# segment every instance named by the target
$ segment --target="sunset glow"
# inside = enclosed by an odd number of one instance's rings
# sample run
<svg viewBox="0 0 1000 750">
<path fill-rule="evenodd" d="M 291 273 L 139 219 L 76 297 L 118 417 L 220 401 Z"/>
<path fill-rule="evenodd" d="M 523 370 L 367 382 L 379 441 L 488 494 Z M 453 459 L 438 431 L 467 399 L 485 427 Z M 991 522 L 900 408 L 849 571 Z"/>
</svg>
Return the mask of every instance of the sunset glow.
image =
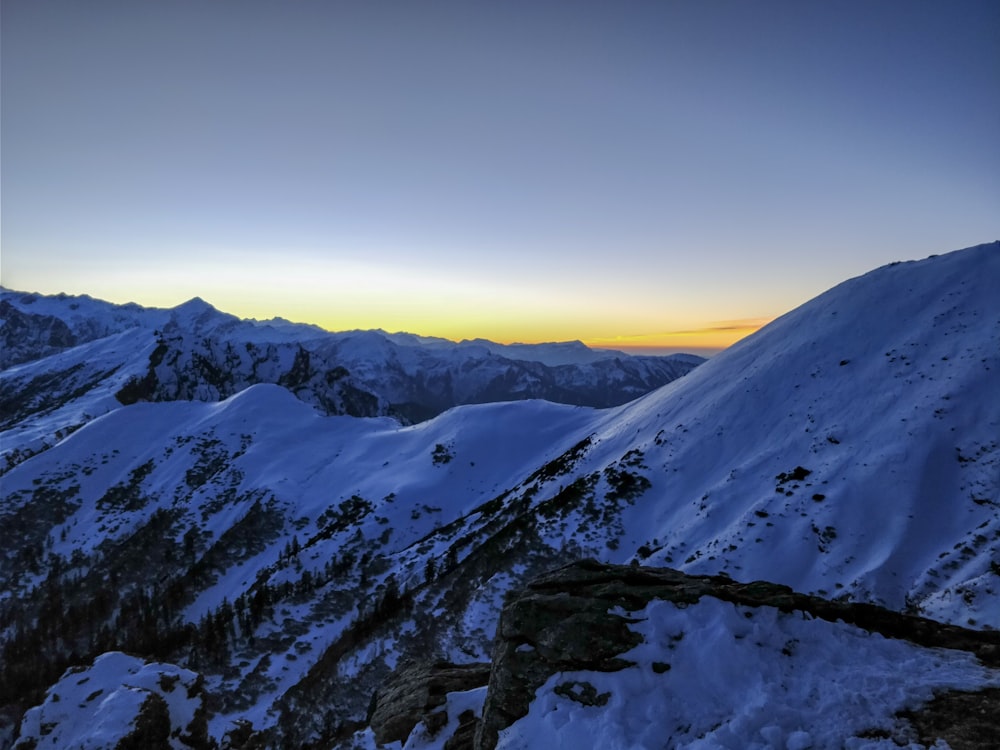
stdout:
<svg viewBox="0 0 1000 750">
<path fill-rule="evenodd" d="M 8 288 L 170 307 L 197 296 L 238 317 L 291 319 L 332 329 L 379 328 L 454 339 L 481 337 L 503 342 L 570 340 L 631 351 L 720 350 L 842 280 L 878 267 L 1000 237 L 1000 42 L 1000 5 L 990 2 L 771 3 L 479 4 L 205 3 L 137 3 L 10 0 L 2 4 L 2 284 Z"/>
<path fill-rule="evenodd" d="M 711 323 L 702 328 L 689 330 L 669 331 L 633 336 L 620 336 L 603 339 L 591 339 L 583 342 L 594 348 L 617 349 L 636 354 L 660 354 L 674 352 L 712 353 L 722 350 L 755 332 L 768 323 L 771 319 L 749 319 L 740 321 L 730 321 Z"/>
</svg>

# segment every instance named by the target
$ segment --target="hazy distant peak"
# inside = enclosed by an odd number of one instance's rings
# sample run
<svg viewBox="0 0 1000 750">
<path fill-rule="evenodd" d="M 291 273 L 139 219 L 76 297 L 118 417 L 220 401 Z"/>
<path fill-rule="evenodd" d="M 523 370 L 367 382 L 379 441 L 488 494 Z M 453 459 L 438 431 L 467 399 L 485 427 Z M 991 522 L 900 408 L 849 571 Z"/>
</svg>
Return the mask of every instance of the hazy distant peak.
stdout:
<svg viewBox="0 0 1000 750">
<path fill-rule="evenodd" d="M 378 330 L 384 337 L 397 344 L 409 346 L 432 347 L 439 347 L 444 346 L 451 347 L 455 346 L 455 342 L 441 337 L 429 336 L 422 335 L 409 332 L 400 331 L 390 333 L 378 328 Z"/>
<path fill-rule="evenodd" d="M 199 297 L 195 297 L 169 310 L 170 318 L 169 326 L 177 326 L 182 329 L 191 327 L 203 329 L 207 327 L 214 329 L 221 325 L 232 325 L 240 323 L 240 319 L 233 315 L 220 311 L 212 305 Z"/>
<path fill-rule="evenodd" d="M 325 328 L 315 324 L 292 321 L 283 317 L 278 316 L 264 320 L 250 319 L 246 321 L 258 327 L 268 327 L 284 329 L 294 329 L 311 330 L 317 333 L 329 333 Z"/>
<path fill-rule="evenodd" d="M 520 343 L 500 344 L 484 339 L 461 340 L 459 346 L 465 348 L 482 348 L 494 355 L 514 360 L 537 362 L 552 367 L 556 366 L 589 364 L 601 360 L 627 356 L 620 352 L 592 349 L 579 340 L 533 344 Z"/>
<path fill-rule="evenodd" d="M 206 311 L 217 311 L 217 309 L 199 296 L 196 296 L 173 308 L 174 312 L 185 313 L 194 313 L 199 314 Z"/>
</svg>

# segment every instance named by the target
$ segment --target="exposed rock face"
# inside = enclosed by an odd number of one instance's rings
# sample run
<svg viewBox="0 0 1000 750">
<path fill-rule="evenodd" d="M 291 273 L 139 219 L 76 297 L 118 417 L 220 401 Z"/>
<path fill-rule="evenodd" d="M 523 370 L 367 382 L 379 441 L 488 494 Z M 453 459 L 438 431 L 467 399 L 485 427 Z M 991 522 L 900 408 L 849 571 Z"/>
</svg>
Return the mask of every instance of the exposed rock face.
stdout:
<svg viewBox="0 0 1000 750">
<path fill-rule="evenodd" d="M 642 641 L 642 637 L 627 626 L 635 621 L 623 613 L 641 610 L 655 598 L 690 605 L 706 596 L 749 607 L 773 607 L 783 612 L 799 611 L 829 622 L 841 621 L 890 638 L 903 639 L 922 646 L 965 650 L 974 653 L 985 665 L 1000 666 L 1000 631 L 975 631 L 898 613 L 868 604 L 835 602 L 794 592 L 789 587 L 766 582 L 738 583 L 724 576 L 691 576 L 672 569 L 608 565 L 585 559 L 537 578 L 504 606 L 499 625 L 488 691 L 475 747 L 490 750 L 496 746 L 499 732 L 527 714 L 536 691 L 555 673 L 575 671 L 613 672 L 633 665 L 621 656 Z M 945 720 L 927 719 L 921 729 L 929 733 L 940 731 L 936 736 L 1000 737 L 1000 712 L 968 714 L 973 727 L 962 726 L 960 712 L 951 711 Z M 586 705 L 601 705 L 608 700 L 585 682 L 558 686 L 572 699 Z M 995 692 L 972 700 L 995 700 Z"/>
<path fill-rule="evenodd" d="M 0 301 L 0 320 L 4 321 L 0 329 L 0 368 L 4 368 L 54 353 L 79 343 L 77 338 L 65 322 L 53 316 L 32 314 L 20 311 L 4 299 Z"/>
<path fill-rule="evenodd" d="M 486 685 L 489 677 L 490 665 L 477 663 L 457 665 L 445 662 L 406 665 L 394 673 L 374 698 L 370 724 L 377 742 L 383 744 L 399 741 L 404 743 L 418 722 L 423 722 L 431 732 L 442 727 L 447 721 L 446 714 L 437 710 L 445 704 L 447 693 L 468 690 Z M 460 728 L 470 729 L 474 727 L 474 722 L 469 722 Z"/>
</svg>

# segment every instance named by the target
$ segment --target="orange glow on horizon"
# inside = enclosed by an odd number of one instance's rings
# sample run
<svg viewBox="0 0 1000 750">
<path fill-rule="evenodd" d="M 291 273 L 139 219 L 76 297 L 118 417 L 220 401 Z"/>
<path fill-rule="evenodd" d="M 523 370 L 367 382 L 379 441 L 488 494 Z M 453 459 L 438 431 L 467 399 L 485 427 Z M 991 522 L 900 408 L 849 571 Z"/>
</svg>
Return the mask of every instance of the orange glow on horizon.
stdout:
<svg viewBox="0 0 1000 750">
<path fill-rule="evenodd" d="M 772 318 L 720 321 L 704 327 L 694 329 L 625 336 L 589 338 L 583 341 L 592 348 L 620 349 L 635 353 L 646 350 L 651 353 L 667 350 L 683 351 L 688 350 L 700 350 L 719 351 L 750 335 L 771 322 Z"/>
<path fill-rule="evenodd" d="M 425 319 L 423 327 L 411 320 L 404 326 L 339 325 L 319 324 L 324 329 L 335 332 L 343 330 L 380 328 L 390 333 L 411 333 L 421 336 L 441 338 L 457 342 L 476 338 L 489 340 L 499 344 L 533 344 L 554 343 L 579 340 L 590 348 L 619 350 L 634 354 L 660 354 L 666 352 L 715 353 L 725 349 L 771 322 L 772 318 L 720 322 L 695 329 L 634 335 L 602 336 L 588 336 L 582 331 L 575 331 L 565 326 L 554 326 L 548 331 L 542 326 L 530 326 L 532 332 L 510 333 L 510 321 L 480 320 L 470 328 L 467 320 L 458 326 Z"/>
<path fill-rule="evenodd" d="M 503 344 L 535 344 L 579 340 L 592 348 L 651 354 L 674 352 L 715 354 L 759 329 L 774 318 L 752 318 L 712 321 L 704 309 L 667 311 L 642 302 L 609 295 L 601 307 L 577 291 L 557 293 L 549 289 L 421 274 L 385 273 L 379 269 L 341 264 L 338 274 L 324 267 L 314 276 L 304 277 L 296 268 L 277 269 L 264 280 L 252 263 L 235 263 L 209 267 L 196 277 L 179 267 L 160 268 L 141 277 L 124 277 L 104 268 L 78 274 L 67 288 L 51 277 L 25 275 L 9 280 L 14 288 L 46 294 L 86 294 L 118 304 L 133 302 L 149 307 L 169 308 L 198 295 L 224 313 L 263 321 L 274 317 L 315 325 L 331 332 L 378 329 L 457 341 L 480 338 Z M 672 322 L 675 330 L 650 330 L 643 322 L 660 319 Z M 640 332 L 621 335 L 620 330 Z"/>
</svg>

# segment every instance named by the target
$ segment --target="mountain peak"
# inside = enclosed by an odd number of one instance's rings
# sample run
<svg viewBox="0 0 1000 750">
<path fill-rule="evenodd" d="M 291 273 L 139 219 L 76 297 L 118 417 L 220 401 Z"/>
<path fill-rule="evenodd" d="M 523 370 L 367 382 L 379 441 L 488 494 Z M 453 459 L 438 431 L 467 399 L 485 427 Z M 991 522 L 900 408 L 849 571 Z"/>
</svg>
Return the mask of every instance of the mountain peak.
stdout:
<svg viewBox="0 0 1000 750">
<path fill-rule="evenodd" d="M 240 319 L 235 316 L 222 312 L 201 298 L 197 296 L 169 310 L 171 319 L 182 326 L 203 326 L 210 323 L 214 325 L 225 321 L 236 322 Z"/>
<path fill-rule="evenodd" d="M 219 312 L 214 306 L 207 302 L 199 296 L 196 296 L 173 308 L 175 312 L 193 313 L 200 314 L 208 311 Z"/>
</svg>

